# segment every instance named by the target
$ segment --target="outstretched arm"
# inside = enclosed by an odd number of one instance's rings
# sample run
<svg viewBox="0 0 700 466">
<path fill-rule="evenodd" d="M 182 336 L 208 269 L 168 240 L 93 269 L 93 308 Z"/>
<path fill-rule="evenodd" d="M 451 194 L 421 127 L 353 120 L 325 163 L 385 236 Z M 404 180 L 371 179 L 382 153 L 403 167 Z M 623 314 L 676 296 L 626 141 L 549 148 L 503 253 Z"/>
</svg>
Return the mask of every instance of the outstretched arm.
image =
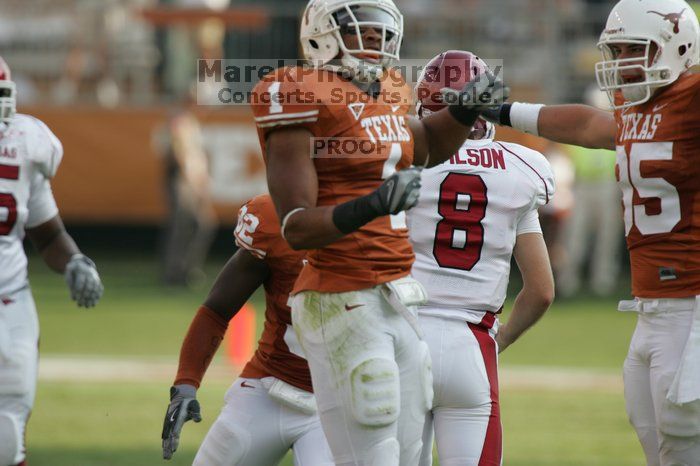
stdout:
<svg viewBox="0 0 700 466">
<path fill-rule="evenodd" d="M 537 104 L 527 104 L 515 102 L 511 104 L 505 104 L 497 108 L 486 111 L 483 116 L 493 122 L 501 125 L 510 126 L 518 130 L 546 138 L 556 142 L 591 148 L 599 148 L 615 150 L 616 126 L 614 116 L 610 113 L 588 105 L 574 104 L 545 106 Z"/>
<path fill-rule="evenodd" d="M 521 336 L 528 329 L 535 324 L 548 308 L 554 299 L 554 283 L 550 264 L 546 247 L 541 233 L 525 233 L 517 237 L 514 253 L 515 258 L 523 279 L 523 288 L 517 296 L 511 313 L 507 323 L 500 327 L 496 338 L 501 352 Z"/>
<path fill-rule="evenodd" d="M 162 438 L 163 458 L 170 459 L 178 446 L 181 429 L 188 420 L 201 421 L 200 405 L 196 399 L 196 391 L 199 387 L 205 373 L 225 334 L 229 322 L 248 300 L 253 293 L 266 279 L 270 270 L 264 261 L 255 257 L 245 249 L 239 249 L 231 258 L 221 271 L 204 302 L 193 319 L 181 347 L 178 370 L 170 395 L 170 402 L 167 408 L 163 426 Z"/>
<path fill-rule="evenodd" d="M 192 321 L 181 348 L 178 371 L 174 384 L 188 384 L 199 387 L 204 374 L 223 338 L 229 322 L 249 299 L 252 294 L 264 283 L 269 273 L 269 268 L 264 261 L 253 256 L 249 251 L 240 248 L 229 260 L 219 274 L 207 297 Z"/>
<path fill-rule="evenodd" d="M 569 105 L 560 105 L 546 106 L 541 109 L 538 120 L 538 130 L 540 136 L 557 142 L 591 148 L 601 148 L 615 150 L 616 123 L 611 113 L 586 105 L 573 104 Z"/>
</svg>

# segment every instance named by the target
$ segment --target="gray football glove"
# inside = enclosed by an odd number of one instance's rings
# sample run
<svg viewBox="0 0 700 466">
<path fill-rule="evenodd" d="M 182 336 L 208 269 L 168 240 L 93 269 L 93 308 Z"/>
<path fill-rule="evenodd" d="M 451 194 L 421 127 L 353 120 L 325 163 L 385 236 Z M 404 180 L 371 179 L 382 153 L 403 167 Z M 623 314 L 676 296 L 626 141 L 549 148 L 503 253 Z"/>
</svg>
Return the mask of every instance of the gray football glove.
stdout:
<svg viewBox="0 0 700 466">
<path fill-rule="evenodd" d="M 164 420 L 162 435 L 163 459 L 171 459 L 179 444 L 180 433 L 185 422 L 192 420 L 197 423 L 202 420 L 199 403 L 196 399 L 196 387 L 186 384 L 179 384 L 170 388 L 170 403 L 167 408 Z"/>
<path fill-rule="evenodd" d="M 64 276 L 67 284 L 70 290 L 71 297 L 80 307 L 91 307 L 95 306 L 101 297 L 104 289 L 95 265 L 93 261 L 82 254 L 74 254 L 66 265 Z"/>
<path fill-rule="evenodd" d="M 421 185 L 421 168 L 413 167 L 396 172 L 385 180 L 378 188 L 367 195 L 346 202 L 335 207 L 333 214 L 333 222 L 340 232 L 347 234 L 352 232 L 369 222 L 378 217 L 398 213 L 411 208 L 417 204 Z"/>
<path fill-rule="evenodd" d="M 396 214 L 414 207 L 417 203 L 421 186 L 421 168 L 415 167 L 411 167 L 397 172 L 388 178 L 371 195 L 370 202 L 378 215 Z"/>
</svg>

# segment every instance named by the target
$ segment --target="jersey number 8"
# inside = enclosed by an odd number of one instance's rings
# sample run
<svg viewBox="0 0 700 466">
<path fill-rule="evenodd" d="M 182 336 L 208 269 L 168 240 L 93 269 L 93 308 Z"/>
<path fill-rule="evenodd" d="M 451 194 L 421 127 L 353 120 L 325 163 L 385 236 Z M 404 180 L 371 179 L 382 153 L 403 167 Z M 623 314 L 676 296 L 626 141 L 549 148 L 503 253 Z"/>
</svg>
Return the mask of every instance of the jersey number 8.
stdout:
<svg viewBox="0 0 700 466">
<path fill-rule="evenodd" d="M 476 264 L 480 258 L 484 240 L 484 228 L 481 222 L 485 217 L 488 201 L 486 184 L 479 175 L 456 173 L 449 173 L 440 186 L 440 195 L 438 203 L 438 212 L 442 219 L 437 223 L 433 250 L 433 254 L 438 264 L 443 267 L 470 271 Z"/>
</svg>

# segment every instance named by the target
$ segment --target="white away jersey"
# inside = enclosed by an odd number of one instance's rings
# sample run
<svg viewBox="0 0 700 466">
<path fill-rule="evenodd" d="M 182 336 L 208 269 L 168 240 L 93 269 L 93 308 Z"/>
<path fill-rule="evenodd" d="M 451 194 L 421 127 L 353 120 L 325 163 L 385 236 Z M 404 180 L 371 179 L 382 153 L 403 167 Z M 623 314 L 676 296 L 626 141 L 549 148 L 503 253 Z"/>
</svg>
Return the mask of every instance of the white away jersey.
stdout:
<svg viewBox="0 0 700 466">
<path fill-rule="evenodd" d="M 418 311 L 423 314 L 457 318 L 479 323 L 485 312 L 499 312 L 505 299 L 509 277 L 511 258 L 517 235 L 532 232 L 541 232 L 536 208 L 549 202 L 554 192 L 554 177 L 549 163 L 540 153 L 516 144 L 483 140 L 478 141 L 468 140 L 450 160 L 440 165 L 423 171 L 419 204 L 408 212 L 410 235 L 416 257 L 411 274 L 428 289 L 429 302 Z"/>
<path fill-rule="evenodd" d="M 56 172 L 62 156 L 62 146 L 50 130 L 40 121 L 30 116 L 17 114 L 7 129 L 0 130 L 0 297 L 21 289 L 27 284 L 27 260 L 24 252 L 23 243 L 26 228 L 35 227 L 53 218 L 58 212 L 51 190 L 49 180 Z"/>
</svg>

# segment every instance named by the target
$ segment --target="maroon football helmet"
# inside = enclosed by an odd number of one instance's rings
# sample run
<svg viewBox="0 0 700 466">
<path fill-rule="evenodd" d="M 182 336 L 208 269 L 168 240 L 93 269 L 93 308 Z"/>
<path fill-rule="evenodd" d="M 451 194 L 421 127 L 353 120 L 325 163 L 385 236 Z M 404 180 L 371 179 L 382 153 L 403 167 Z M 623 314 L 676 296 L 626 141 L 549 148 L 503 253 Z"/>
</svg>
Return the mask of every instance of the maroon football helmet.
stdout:
<svg viewBox="0 0 700 466">
<path fill-rule="evenodd" d="M 11 79 L 10 70 L 5 61 L 0 56 L 0 122 L 3 123 L 9 124 L 13 117 L 14 117 L 16 105 L 16 88 L 14 83 Z"/>
<path fill-rule="evenodd" d="M 430 60 L 422 71 L 415 88 L 417 114 L 420 119 L 430 113 L 443 109 L 446 105 L 443 101 L 442 89 L 446 87 L 461 91 L 465 85 L 490 70 L 485 62 L 471 52 L 458 50 L 450 50 L 441 53 Z M 468 139 L 478 139 L 493 138 L 495 131 L 495 127 L 484 119 L 478 118 Z"/>
</svg>

